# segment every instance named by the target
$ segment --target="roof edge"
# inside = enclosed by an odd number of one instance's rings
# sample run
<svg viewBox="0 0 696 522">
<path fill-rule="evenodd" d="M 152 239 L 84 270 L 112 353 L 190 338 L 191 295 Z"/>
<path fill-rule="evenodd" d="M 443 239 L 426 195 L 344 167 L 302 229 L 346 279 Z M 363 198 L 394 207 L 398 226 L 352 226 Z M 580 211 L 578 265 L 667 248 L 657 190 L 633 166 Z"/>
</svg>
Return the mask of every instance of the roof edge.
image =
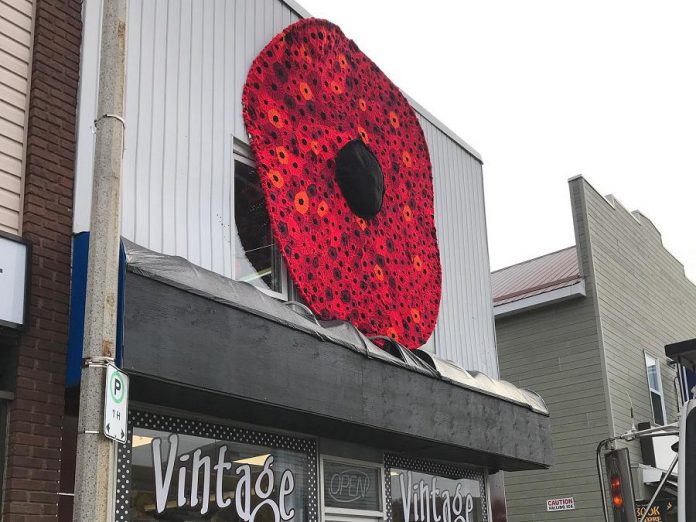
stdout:
<svg viewBox="0 0 696 522">
<path fill-rule="evenodd" d="M 470 145 L 435 116 L 422 105 L 400 88 L 400 91 L 412 106 L 417 113 L 427 120 L 471 155 L 483 165 L 483 160 L 479 152 Z M 313 15 L 295 0 L 279 0 L 302 18 L 309 18 Z"/>
<path fill-rule="evenodd" d="M 577 245 L 571 245 L 571 246 L 559 249 L 555 251 L 547 253 L 516 263 L 497 269 L 491 272 L 491 275 L 514 267 L 522 265 L 553 255 L 575 248 L 577 248 Z"/>
<path fill-rule="evenodd" d="M 501 318 L 544 307 L 550 305 L 586 296 L 585 282 L 584 278 L 579 278 L 574 284 L 513 301 L 502 304 L 494 305 L 494 316 L 496 320 Z"/>
</svg>

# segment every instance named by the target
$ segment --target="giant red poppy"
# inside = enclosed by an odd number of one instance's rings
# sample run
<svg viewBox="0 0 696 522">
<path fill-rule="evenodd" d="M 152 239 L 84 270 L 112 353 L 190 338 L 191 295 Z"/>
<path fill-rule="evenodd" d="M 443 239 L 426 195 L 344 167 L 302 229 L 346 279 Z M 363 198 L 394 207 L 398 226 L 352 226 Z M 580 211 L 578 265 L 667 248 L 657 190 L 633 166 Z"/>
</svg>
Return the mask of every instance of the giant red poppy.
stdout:
<svg viewBox="0 0 696 522">
<path fill-rule="evenodd" d="M 243 92 L 244 118 L 265 195 L 274 235 L 299 293 L 319 318 L 349 320 L 367 335 L 386 335 L 412 350 L 427 342 L 436 324 L 441 293 L 441 270 L 435 229 L 431 163 L 424 135 L 415 113 L 402 93 L 360 49 L 335 24 L 319 19 L 304 19 L 286 28 L 265 47 L 252 64 Z"/>
</svg>

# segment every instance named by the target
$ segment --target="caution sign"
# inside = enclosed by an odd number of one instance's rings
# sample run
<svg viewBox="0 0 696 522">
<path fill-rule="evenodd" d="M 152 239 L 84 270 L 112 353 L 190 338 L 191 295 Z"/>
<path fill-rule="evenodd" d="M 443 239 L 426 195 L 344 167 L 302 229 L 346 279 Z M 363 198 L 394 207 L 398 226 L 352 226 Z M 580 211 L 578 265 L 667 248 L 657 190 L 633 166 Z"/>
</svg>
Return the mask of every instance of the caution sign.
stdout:
<svg viewBox="0 0 696 522">
<path fill-rule="evenodd" d="M 547 507 L 547 511 L 554 511 L 575 510 L 575 504 L 574 497 L 565 497 L 563 498 L 550 499 L 546 501 Z"/>
<path fill-rule="evenodd" d="M 105 391 L 104 422 L 104 432 L 105 436 L 118 442 L 125 443 L 127 438 L 128 391 L 129 387 L 129 383 L 128 376 L 118 369 L 115 365 L 109 364 L 107 370 Z"/>
</svg>

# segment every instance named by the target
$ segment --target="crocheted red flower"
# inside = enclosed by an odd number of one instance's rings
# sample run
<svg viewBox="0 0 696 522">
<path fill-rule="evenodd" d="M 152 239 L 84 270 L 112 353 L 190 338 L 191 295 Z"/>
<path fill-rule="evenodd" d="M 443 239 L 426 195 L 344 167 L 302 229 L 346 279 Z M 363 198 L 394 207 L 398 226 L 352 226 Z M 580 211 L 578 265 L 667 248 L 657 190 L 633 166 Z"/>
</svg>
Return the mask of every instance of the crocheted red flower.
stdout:
<svg viewBox="0 0 696 522">
<path fill-rule="evenodd" d="M 286 28 L 269 43 L 252 63 L 243 92 L 244 118 L 265 195 L 274 235 L 299 293 L 319 318 L 349 320 L 367 335 L 387 335 L 412 350 L 427 342 L 436 324 L 441 293 L 441 270 L 435 229 L 431 163 L 424 135 L 415 113 L 401 92 L 359 48 L 336 26 L 324 20 L 304 19 Z"/>
</svg>

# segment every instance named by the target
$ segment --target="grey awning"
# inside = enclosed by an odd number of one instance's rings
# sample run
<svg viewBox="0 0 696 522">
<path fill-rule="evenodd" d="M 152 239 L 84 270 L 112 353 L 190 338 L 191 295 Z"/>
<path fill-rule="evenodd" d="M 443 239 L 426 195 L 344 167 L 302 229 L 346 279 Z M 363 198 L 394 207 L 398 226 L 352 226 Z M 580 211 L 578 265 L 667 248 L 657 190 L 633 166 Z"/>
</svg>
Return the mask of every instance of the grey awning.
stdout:
<svg viewBox="0 0 696 522">
<path fill-rule="evenodd" d="M 210 408 L 209 415 L 229 410 L 232 419 L 329 436 L 439 459 L 460 461 L 509 470 L 545 467 L 551 464 L 550 430 L 547 410 L 538 396 L 475 372 L 470 372 L 424 351 L 418 354 L 396 347 L 391 354 L 372 343 L 348 323 L 319 321 L 268 296 L 248 284 L 237 282 L 201 269 L 180 258 L 158 254 L 125 241 L 127 259 L 124 349 L 124 369 L 132 375 L 134 399 L 195 411 Z"/>
</svg>

